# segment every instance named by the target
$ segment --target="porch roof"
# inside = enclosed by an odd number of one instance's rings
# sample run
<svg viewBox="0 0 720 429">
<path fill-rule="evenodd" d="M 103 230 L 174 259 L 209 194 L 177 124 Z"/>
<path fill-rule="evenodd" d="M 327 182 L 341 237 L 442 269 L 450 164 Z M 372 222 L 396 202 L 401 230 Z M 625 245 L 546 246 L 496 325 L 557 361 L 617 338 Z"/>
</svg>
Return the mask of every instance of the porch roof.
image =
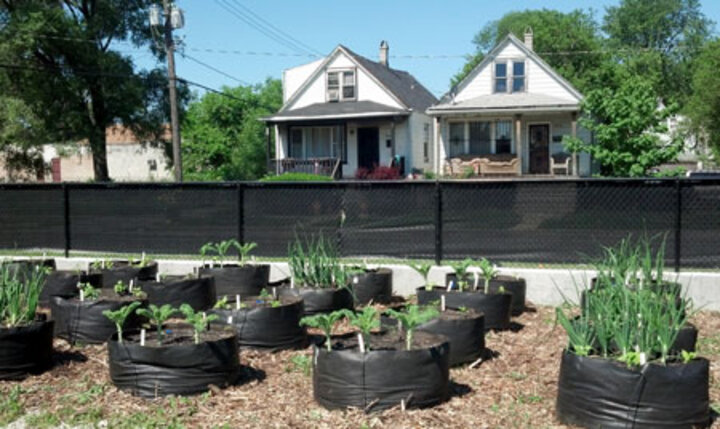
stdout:
<svg viewBox="0 0 720 429">
<path fill-rule="evenodd" d="M 283 111 L 271 116 L 261 118 L 262 121 L 274 123 L 281 122 L 316 120 L 347 119 L 395 116 L 406 116 L 410 114 L 410 110 L 400 109 L 370 101 L 357 101 L 355 102 L 334 102 L 316 103 L 300 108 L 291 110 Z"/>
<path fill-rule="evenodd" d="M 512 94 L 489 94 L 458 102 L 452 102 L 440 104 L 427 109 L 427 113 L 431 115 L 439 115 L 457 113 L 501 113 L 508 112 L 519 113 L 531 111 L 543 111 L 552 112 L 575 111 L 579 110 L 579 103 L 571 100 L 542 94 L 522 93 L 516 93 Z"/>
</svg>

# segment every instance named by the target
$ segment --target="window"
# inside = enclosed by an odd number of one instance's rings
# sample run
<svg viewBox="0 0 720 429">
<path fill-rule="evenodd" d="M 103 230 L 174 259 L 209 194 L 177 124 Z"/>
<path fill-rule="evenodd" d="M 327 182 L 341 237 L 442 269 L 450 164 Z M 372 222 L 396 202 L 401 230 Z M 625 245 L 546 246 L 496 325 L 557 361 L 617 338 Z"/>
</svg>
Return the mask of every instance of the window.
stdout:
<svg viewBox="0 0 720 429">
<path fill-rule="evenodd" d="M 288 157 L 293 158 L 303 158 L 303 128 L 292 128 L 291 131 L 290 145 L 289 150 Z"/>
<path fill-rule="evenodd" d="M 512 122 L 508 120 L 502 120 L 496 122 L 495 139 L 495 153 L 499 154 L 508 153 L 512 153 Z"/>
<path fill-rule="evenodd" d="M 495 63 L 495 93 L 502 93 L 507 92 L 507 63 Z"/>
<path fill-rule="evenodd" d="M 424 162 L 428 163 L 430 159 L 429 153 L 430 131 L 430 124 L 426 123 L 424 124 L 423 135 L 423 154 Z"/>
<path fill-rule="evenodd" d="M 348 70 L 346 71 L 333 71 L 327 73 L 327 100 L 330 101 L 351 100 L 356 98 L 356 85 L 355 70 Z"/>
<path fill-rule="evenodd" d="M 450 145 L 449 156 L 452 157 L 458 156 L 464 154 L 465 150 L 464 145 L 464 135 L 465 123 L 450 123 L 449 134 L 450 132 Z"/>
<path fill-rule="evenodd" d="M 522 62 L 513 62 L 512 92 L 525 92 L 525 63 L 521 61 Z"/>
<path fill-rule="evenodd" d="M 491 154 L 491 122 L 469 122 L 469 154 Z"/>
<path fill-rule="evenodd" d="M 150 172 L 157 171 L 157 162 L 155 159 L 151 159 L 147 161 L 148 163 L 149 170 Z"/>
<path fill-rule="evenodd" d="M 345 135 L 345 128 L 342 126 L 334 126 L 330 127 L 296 127 L 291 129 L 289 151 L 288 157 L 299 159 L 322 158 L 340 158 L 343 162 L 347 162 L 347 154 Z"/>
</svg>

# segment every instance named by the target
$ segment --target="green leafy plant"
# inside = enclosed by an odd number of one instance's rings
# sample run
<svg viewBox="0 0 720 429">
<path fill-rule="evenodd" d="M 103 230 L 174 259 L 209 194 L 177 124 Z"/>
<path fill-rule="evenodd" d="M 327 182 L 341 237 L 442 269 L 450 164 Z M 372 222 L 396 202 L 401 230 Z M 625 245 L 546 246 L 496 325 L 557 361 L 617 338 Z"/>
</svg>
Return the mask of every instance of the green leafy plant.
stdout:
<svg viewBox="0 0 720 429">
<path fill-rule="evenodd" d="M 13 327 L 30 323 L 34 321 L 39 297 L 45 281 L 46 274 L 46 270 L 33 270 L 21 276 L 17 273 L 12 271 L 6 266 L 0 266 L 0 324 L 9 327 Z"/>
<path fill-rule="evenodd" d="M 248 242 L 237 246 L 238 253 L 239 257 L 240 264 L 245 264 L 247 261 L 251 251 L 257 247 L 257 243 L 253 242 Z"/>
<path fill-rule="evenodd" d="M 136 314 L 147 318 L 155 325 L 157 333 L 158 342 L 162 344 L 163 336 L 163 324 L 178 310 L 169 304 L 165 304 L 159 307 L 155 304 L 151 304 L 146 308 L 139 308 L 136 310 Z"/>
<path fill-rule="evenodd" d="M 456 275 L 459 290 L 462 291 L 467 287 L 467 275 L 468 270 L 474 262 L 471 258 L 467 258 L 461 261 L 451 262 L 449 264 L 453 269 Z"/>
<path fill-rule="evenodd" d="M 123 283 L 122 281 L 118 280 L 118 281 L 114 286 L 114 290 L 116 294 L 121 295 L 125 294 L 128 290 L 128 286 Z"/>
<path fill-rule="evenodd" d="M 139 287 L 134 287 L 131 292 L 134 297 L 139 298 L 144 298 L 147 296 L 145 292 Z"/>
<path fill-rule="evenodd" d="M 213 309 L 225 309 L 227 306 L 228 302 L 228 298 L 229 297 L 225 296 L 224 297 L 218 300 L 217 301 L 213 307 Z"/>
<path fill-rule="evenodd" d="M 336 247 L 321 234 L 317 238 L 311 237 L 303 242 L 297 236 L 294 242 L 289 244 L 289 265 L 293 278 L 306 287 L 327 288 L 340 288 L 348 286 L 350 275 L 348 270 L 341 265 Z"/>
<path fill-rule="evenodd" d="M 100 295 L 100 289 L 94 287 L 89 283 L 82 283 L 78 285 L 81 292 L 81 297 L 85 300 L 89 300 L 89 301 L 98 299 Z"/>
<path fill-rule="evenodd" d="M 687 364 L 688 363 L 698 357 L 696 352 L 690 352 L 685 350 L 681 350 L 681 358 L 683 362 L 683 363 Z"/>
<path fill-rule="evenodd" d="M 429 278 L 429 273 L 433 265 L 429 263 L 423 263 L 419 264 L 413 265 L 413 268 L 420 273 L 423 277 L 425 290 L 432 291 L 432 287 L 429 281 L 428 276 Z"/>
<path fill-rule="evenodd" d="M 92 270 L 100 271 L 101 270 L 110 269 L 114 267 L 114 261 L 110 259 L 100 259 L 92 262 L 90 266 Z"/>
<path fill-rule="evenodd" d="M 404 328 L 406 339 L 406 349 L 411 351 L 414 330 L 422 324 L 438 316 L 439 312 L 434 308 L 425 308 L 421 309 L 416 305 L 409 305 L 404 312 L 391 309 L 386 309 L 385 314 L 399 321 Z"/>
<path fill-rule="evenodd" d="M 345 316 L 351 325 L 359 329 L 363 338 L 366 350 L 370 350 L 370 335 L 372 330 L 380 327 L 379 312 L 373 307 L 367 306 L 360 312 L 355 312 L 348 310 L 344 310 Z"/>
<path fill-rule="evenodd" d="M 207 331 L 210 322 L 217 320 L 219 316 L 214 314 L 208 315 L 202 312 L 196 312 L 189 304 L 182 304 L 179 309 L 185 317 L 186 322 L 193 326 L 194 332 L 194 340 L 195 344 L 199 344 L 200 340 L 200 333 Z"/>
<path fill-rule="evenodd" d="M 486 295 L 489 294 L 489 289 L 490 281 L 497 276 L 498 272 L 497 267 L 493 264 L 486 258 L 482 258 L 478 263 L 478 267 L 482 273 L 484 281 L 484 292 Z"/>
<path fill-rule="evenodd" d="M 209 242 L 203 245 L 200 249 L 200 253 L 203 258 L 211 256 L 214 263 L 219 263 L 221 267 L 224 266 L 229 251 L 233 248 L 238 252 L 238 258 L 241 264 L 245 264 L 245 259 L 249 254 L 258 245 L 255 243 L 246 243 L 241 245 L 236 239 L 229 239 L 218 242 Z"/>
<path fill-rule="evenodd" d="M 325 336 L 325 344 L 328 351 L 332 351 L 332 342 L 331 340 L 332 334 L 335 324 L 346 316 L 346 311 L 339 310 L 328 314 L 319 314 L 311 316 L 305 316 L 300 321 L 300 326 L 306 326 L 322 330 Z"/>
<path fill-rule="evenodd" d="M 113 311 L 109 310 L 104 310 L 102 313 L 105 317 L 112 321 L 115 325 L 118 333 L 118 341 L 121 345 L 123 341 L 123 326 L 126 320 L 141 304 L 136 301 L 122 307 L 117 310 Z"/>
</svg>

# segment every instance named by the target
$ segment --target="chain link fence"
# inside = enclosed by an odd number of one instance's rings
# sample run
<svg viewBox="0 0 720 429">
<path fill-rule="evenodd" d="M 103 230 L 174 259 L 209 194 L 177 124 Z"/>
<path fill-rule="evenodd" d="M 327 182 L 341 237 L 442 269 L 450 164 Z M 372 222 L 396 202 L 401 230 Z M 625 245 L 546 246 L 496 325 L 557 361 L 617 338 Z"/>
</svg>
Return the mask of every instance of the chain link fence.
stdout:
<svg viewBox="0 0 720 429">
<path fill-rule="evenodd" d="M 613 245 L 630 234 L 665 237 L 667 262 L 673 267 L 720 268 L 720 180 L 707 179 L 623 180 L 590 179 L 582 180 L 534 180 L 292 183 L 131 184 L 0 185 L 0 249 L 58 249 L 67 251 L 147 252 L 169 254 L 196 254 L 203 243 L 231 238 L 258 243 L 257 256 L 285 257 L 290 241 L 319 233 L 334 240 L 343 256 L 436 259 L 434 260 L 487 257 L 493 261 L 535 263 L 584 263 L 598 256 L 602 246 Z"/>
</svg>

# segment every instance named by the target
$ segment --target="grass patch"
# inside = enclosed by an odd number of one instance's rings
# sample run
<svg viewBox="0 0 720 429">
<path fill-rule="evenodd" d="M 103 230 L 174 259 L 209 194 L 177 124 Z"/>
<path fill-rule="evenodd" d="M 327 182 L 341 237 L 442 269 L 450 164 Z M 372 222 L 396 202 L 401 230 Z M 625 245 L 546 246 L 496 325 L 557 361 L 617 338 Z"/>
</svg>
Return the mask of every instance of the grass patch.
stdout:
<svg viewBox="0 0 720 429">
<path fill-rule="evenodd" d="M 17 385 L 11 388 L 4 398 L 0 399 L 0 426 L 4 426 L 16 420 L 25 413 L 21 398 L 21 394 L 23 393 L 21 386 Z"/>
</svg>

